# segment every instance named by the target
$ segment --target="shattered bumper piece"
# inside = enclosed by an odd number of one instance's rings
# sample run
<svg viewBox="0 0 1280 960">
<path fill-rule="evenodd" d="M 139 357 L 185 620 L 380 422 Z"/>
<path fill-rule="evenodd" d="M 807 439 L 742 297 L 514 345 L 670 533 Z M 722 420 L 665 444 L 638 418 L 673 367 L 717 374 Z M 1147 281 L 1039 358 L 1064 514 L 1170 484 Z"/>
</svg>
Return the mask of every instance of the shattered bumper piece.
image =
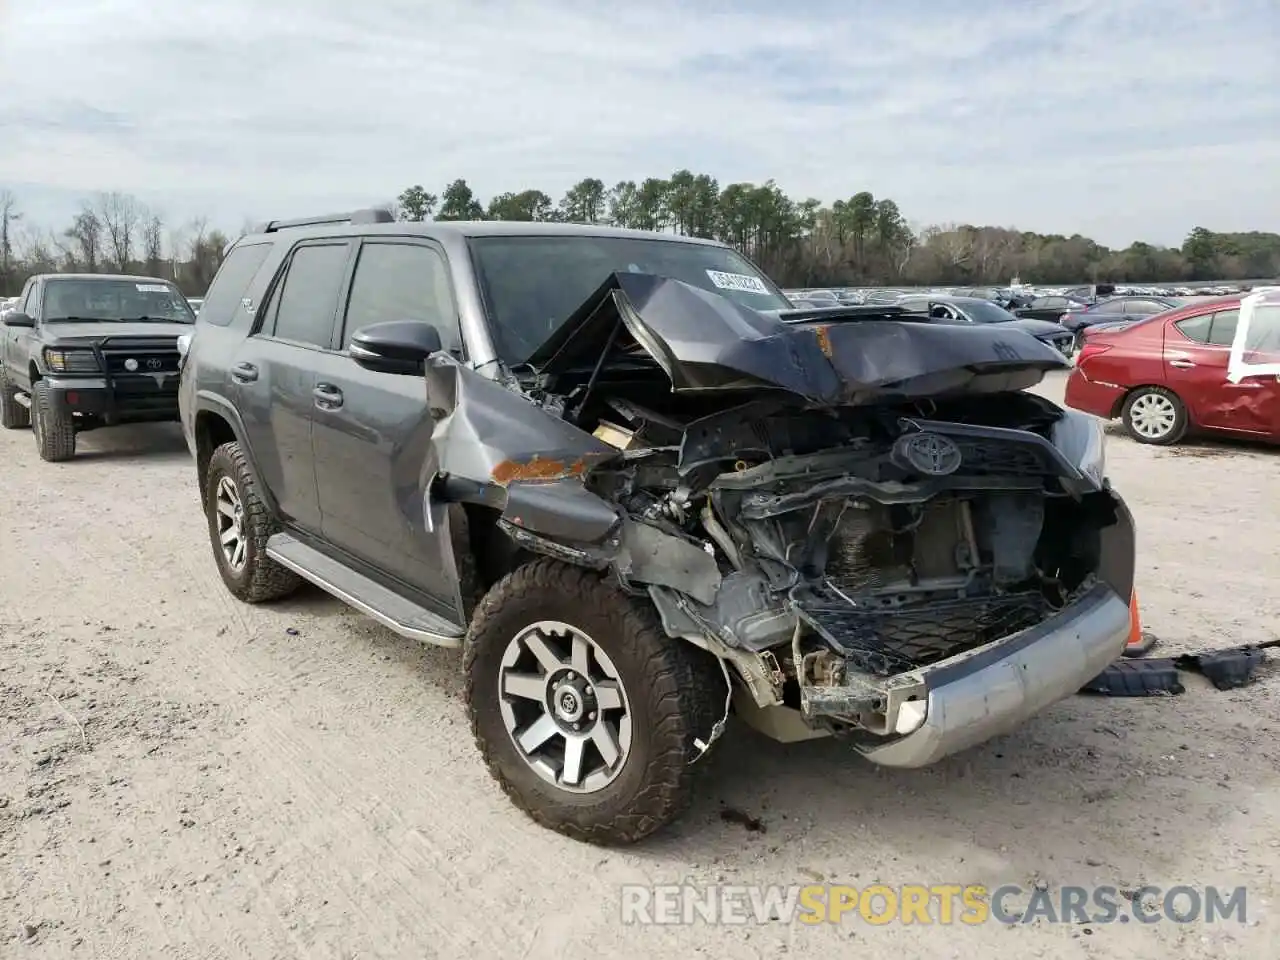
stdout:
<svg viewBox="0 0 1280 960">
<path fill-rule="evenodd" d="M 1119 658 L 1129 638 L 1131 619 L 1128 603 L 1105 584 L 1098 584 L 1062 611 L 1040 623 L 1006 639 L 915 672 L 914 690 L 903 683 L 911 677 L 896 677 L 888 691 L 886 720 L 890 730 L 903 735 L 884 744 L 857 746 L 867 758 L 886 767 L 924 767 L 944 757 L 1011 731 L 1039 712 L 1077 692 Z M 822 708 L 822 698 L 810 698 L 810 710 Z"/>
</svg>

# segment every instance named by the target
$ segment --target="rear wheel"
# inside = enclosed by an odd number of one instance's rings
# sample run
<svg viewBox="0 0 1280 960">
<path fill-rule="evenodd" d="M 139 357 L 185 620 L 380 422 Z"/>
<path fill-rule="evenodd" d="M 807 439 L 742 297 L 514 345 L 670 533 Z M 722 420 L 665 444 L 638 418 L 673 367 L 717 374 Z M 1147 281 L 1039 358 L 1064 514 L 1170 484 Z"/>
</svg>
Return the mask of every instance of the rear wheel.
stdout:
<svg viewBox="0 0 1280 960">
<path fill-rule="evenodd" d="M 76 450 L 75 424 L 71 414 L 57 408 L 47 383 L 43 380 L 34 382 L 32 393 L 32 426 L 39 454 L 46 462 L 63 462 L 73 458 Z"/>
<path fill-rule="evenodd" d="M 592 572 L 541 559 L 521 567 L 498 582 L 481 603 L 472 622 L 464 657 L 468 706 L 473 735 L 489 769 L 513 803 L 537 823 L 578 840 L 603 844 L 633 843 L 651 834 L 680 815 L 691 795 L 695 738 L 708 739 L 724 705 L 725 682 L 712 656 L 664 634 L 653 611 Z"/>
<path fill-rule="evenodd" d="M 267 539 L 279 529 L 261 496 L 238 443 L 230 442 L 217 447 L 210 460 L 207 477 L 205 504 L 210 539 L 220 575 L 231 594 L 246 602 L 255 603 L 282 598 L 294 592 L 302 582 L 298 576 L 269 557 L 266 552 Z"/>
<path fill-rule="evenodd" d="M 17 388 L 9 379 L 6 368 L 0 365 L 0 426 L 6 429 L 23 429 L 31 426 L 31 418 L 30 411 L 16 400 Z"/>
<path fill-rule="evenodd" d="M 1177 395 L 1166 389 L 1154 386 L 1145 386 L 1135 390 L 1127 397 L 1122 410 L 1122 419 L 1125 427 L 1132 438 L 1141 443 L 1156 445 L 1172 445 L 1181 440 L 1187 431 L 1188 423 L 1186 408 Z"/>
</svg>

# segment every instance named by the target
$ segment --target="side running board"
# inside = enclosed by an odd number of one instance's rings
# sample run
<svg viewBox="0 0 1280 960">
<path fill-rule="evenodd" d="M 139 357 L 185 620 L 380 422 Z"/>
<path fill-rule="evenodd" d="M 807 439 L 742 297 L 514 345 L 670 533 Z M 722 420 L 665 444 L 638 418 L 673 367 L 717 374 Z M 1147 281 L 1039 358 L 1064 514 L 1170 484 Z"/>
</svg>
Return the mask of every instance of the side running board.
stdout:
<svg viewBox="0 0 1280 960">
<path fill-rule="evenodd" d="M 288 534 L 278 533 L 269 538 L 266 549 L 267 555 L 280 564 L 400 635 L 426 643 L 447 647 L 460 647 L 464 634 L 463 629 L 376 582 L 352 570 Z"/>
</svg>

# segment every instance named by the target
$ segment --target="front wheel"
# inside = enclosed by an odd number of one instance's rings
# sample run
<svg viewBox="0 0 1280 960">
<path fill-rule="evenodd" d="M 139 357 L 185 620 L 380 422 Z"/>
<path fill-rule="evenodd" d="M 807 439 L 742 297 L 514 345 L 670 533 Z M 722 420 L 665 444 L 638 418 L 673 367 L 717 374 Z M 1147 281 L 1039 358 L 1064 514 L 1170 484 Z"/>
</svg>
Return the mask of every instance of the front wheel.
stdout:
<svg viewBox="0 0 1280 960">
<path fill-rule="evenodd" d="M 664 635 L 653 610 L 591 572 L 549 560 L 537 560 L 507 575 L 484 597 L 473 619 L 465 650 L 466 695 L 473 734 L 489 770 L 515 805 L 539 824 L 578 840 L 601 844 L 633 843 L 657 831 L 681 814 L 690 797 L 696 737 L 707 740 L 725 702 L 724 678 L 710 654 Z"/>
<path fill-rule="evenodd" d="M 282 598 L 294 592 L 302 583 L 298 576 L 269 557 L 266 552 L 267 539 L 279 529 L 261 496 L 239 444 L 231 441 L 217 448 L 210 459 L 206 481 L 205 504 L 210 539 L 220 575 L 230 592 L 242 601 L 255 603 Z"/>
<path fill-rule="evenodd" d="M 59 409 L 46 382 L 38 379 L 33 385 L 32 396 L 32 418 L 33 432 L 40 457 L 47 462 L 62 462 L 70 460 L 75 456 L 76 448 L 75 422 L 72 416 L 64 410 Z"/>
<path fill-rule="evenodd" d="M 1188 419 L 1186 408 L 1177 395 L 1166 389 L 1154 386 L 1145 386 L 1135 390 L 1127 397 L 1122 410 L 1122 420 L 1127 431 L 1133 439 L 1140 443 L 1156 445 L 1173 445 L 1183 438 L 1188 428 Z"/>
</svg>

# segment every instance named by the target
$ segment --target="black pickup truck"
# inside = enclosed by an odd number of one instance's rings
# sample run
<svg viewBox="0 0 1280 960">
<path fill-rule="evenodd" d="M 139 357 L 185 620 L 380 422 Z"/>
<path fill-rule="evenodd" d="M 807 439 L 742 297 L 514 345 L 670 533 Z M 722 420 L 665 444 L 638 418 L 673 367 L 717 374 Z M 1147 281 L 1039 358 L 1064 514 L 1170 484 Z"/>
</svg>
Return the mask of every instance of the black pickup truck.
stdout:
<svg viewBox="0 0 1280 960">
<path fill-rule="evenodd" d="M 0 344 L 0 425 L 9 430 L 32 427 L 40 455 L 45 461 L 64 461 L 74 457 L 77 433 L 102 426 L 178 420 L 179 337 L 192 331 L 195 317 L 185 298 L 172 282 L 158 278 L 96 274 L 49 274 L 30 277 L 14 309 L 3 315 L 3 340 Z"/>
</svg>

